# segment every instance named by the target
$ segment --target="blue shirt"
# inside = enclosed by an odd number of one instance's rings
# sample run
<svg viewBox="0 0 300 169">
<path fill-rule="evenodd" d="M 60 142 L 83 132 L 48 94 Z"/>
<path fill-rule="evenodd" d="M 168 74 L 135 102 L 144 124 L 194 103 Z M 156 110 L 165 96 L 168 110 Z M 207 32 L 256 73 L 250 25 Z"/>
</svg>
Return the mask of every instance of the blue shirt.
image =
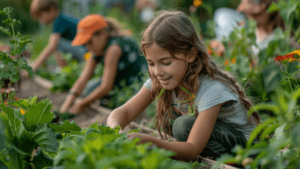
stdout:
<svg viewBox="0 0 300 169">
<path fill-rule="evenodd" d="M 75 38 L 77 29 L 77 25 L 79 21 L 79 20 L 74 17 L 70 15 L 63 14 L 61 13 L 55 20 L 53 26 L 53 33 L 58 33 L 62 36 L 61 37 L 72 41 Z"/>
</svg>

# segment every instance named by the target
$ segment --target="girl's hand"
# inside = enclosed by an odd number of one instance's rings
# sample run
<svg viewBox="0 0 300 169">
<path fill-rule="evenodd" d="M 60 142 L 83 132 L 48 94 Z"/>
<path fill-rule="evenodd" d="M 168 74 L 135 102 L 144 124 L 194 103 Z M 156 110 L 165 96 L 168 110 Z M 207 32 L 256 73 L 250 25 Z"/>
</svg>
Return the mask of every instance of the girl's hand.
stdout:
<svg viewBox="0 0 300 169">
<path fill-rule="evenodd" d="M 129 140 L 133 140 L 133 139 L 138 137 L 139 139 L 140 137 L 140 142 L 139 140 L 138 144 L 149 142 L 150 142 L 150 136 L 146 135 L 147 134 L 135 133 L 131 133 L 127 134 L 128 141 Z"/>
<path fill-rule="evenodd" d="M 63 112 L 61 113 L 66 112 L 67 112 L 69 108 L 73 102 L 76 97 L 75 95 L 68 95 L 65 101 L 61 107 L 60 108 L 60 112 Z"/>
<path fill-rule="evenodd" d="M 24 78 L 29 78 L 30 77 L 27 71 L 23 70 L 22 70 L 20 75 L 22 79 L 23 78 L 26 79 Z"/>
<path fill-rule="evenodd" d="M 87 106 L 88 105 L 83 104 L 83 102 L 80 102 L 74 105 L 70 108 L 70 113 L 74 114 L 78 114 L 82 113 Z"/>
</svg>

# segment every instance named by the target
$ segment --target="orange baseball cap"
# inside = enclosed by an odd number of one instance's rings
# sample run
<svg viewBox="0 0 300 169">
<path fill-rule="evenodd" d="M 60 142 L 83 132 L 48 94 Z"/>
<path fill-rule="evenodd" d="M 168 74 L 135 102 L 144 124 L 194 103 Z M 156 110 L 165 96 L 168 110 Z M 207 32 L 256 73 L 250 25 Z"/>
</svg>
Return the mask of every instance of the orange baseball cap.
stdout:
<svg viewBox="0 0 300 169">
<path fill-rule="evenodd" d="M 94 32 L 100 29 L 105 27 L 107 24 L 105 20 L 101 15 L 97 14 L 92 14 L 85 17 L 82 20 L 81 19 L 77 25 L 77 32 L 75 37 L 72 42 L 72 45 L 75 46 L 79 46 L 84 44 L 87 43 L 92 36 Z"/>
</svg>

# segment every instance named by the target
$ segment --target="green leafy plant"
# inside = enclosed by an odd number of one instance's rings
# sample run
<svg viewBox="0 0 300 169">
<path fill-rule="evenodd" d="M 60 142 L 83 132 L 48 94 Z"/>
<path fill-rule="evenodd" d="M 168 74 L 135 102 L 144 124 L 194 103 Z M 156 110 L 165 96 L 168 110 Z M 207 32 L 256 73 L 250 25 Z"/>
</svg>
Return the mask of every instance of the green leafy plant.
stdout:
<svg viewBox="0 0 300 169">
<path fill-rule="evenodd" d="M 246 147 L 237 146 L 233 149 L 237 156 L 226 155 L 217 160 L 221 163 L 231 162 L 243 165 L 247 168 L 256 168 L 259 166 L 263 168 L 271 167 L 272 168 L 296 168 L 300 167 L 299 158 L 300 158 L 299 143 L 300 134 L 299 131 L 300 108 L 296 101 L 300 98 L 300 89 L 299 89 L 293 93 L 288 93 L 278 89 L 272 98 L 272 103 L 267 104 L 265 103 L 258 104 L 251 108 L 248 114 L 249 115 L 253 112 L 259 110 L 269 110 L 275 113 L 275 117 L 271 117 L 264 121 L 259 125 L 256 128 L 251 134 L 248 140 Z"/>
<path fill-rule="evenodd" d="M 29 66 L 24 58 L 20 57 L 20 55 L 25 49 L 27 43 L 31 42 L 31 38 L 28 36 L 23 36 L 20 32 L 16 32 L 15 28 L 15 25 L 20 24 L 20 20 L 12 19 L 10 15 L 13 9 L 9 7 L 7 7 L 0 11 L 0 15 L 6 15 L 7 17 L 6 19 L 2 21 L 4 24 L 8 26 L 8 28 L 7 28 L 0 26 L 0 31 L 11 37 L 10 44 L 12 47 L 10 52 L 4 52 L 0 51 L 0 87 L 2 87 L 8 84 L 3 84 L 3 83 L 5 79 L 9 80 L 9 83 L 14 83 L 18 81 L 19 79 L 19 70 L 24 69 L 30 74 L 28 75 L 32 76 L 33 72 L 30 66 Z"/>
</svg>

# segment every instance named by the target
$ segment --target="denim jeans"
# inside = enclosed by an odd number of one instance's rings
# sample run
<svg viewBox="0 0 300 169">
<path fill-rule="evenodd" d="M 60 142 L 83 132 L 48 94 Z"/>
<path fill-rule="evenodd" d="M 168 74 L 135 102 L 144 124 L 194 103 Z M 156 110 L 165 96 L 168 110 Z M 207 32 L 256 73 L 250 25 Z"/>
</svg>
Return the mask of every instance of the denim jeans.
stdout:
<svg viewBox="0 0 300 169">
<path fill-rule="evenodd" d="M 86 52 L 88 51 L 85 46 L 72 46 L 71 43 L 73 41 L 64 38 L 60 38 L 59 42 L 58 43 L 57 49 L 60 51 L 68 53 L 71 53 L 73 58 L 74 59 L 80 62 L 81 61 L 85 60 L 84 59 L 83 57 Z"/>
<path fill-rule="evenodd" d="M 219 157 L 224 154 L 231 154 L 231 149 L 235 147 L 237 144 L 242 146 L 245 147 L 247 141 L 244 136 L 242 132 L 238 131 L 235 129 L 235 125 L 233 124 L 226 123 L 218 119 L 216 122 L 211 135 L 208 142 L 203 150 L 200 155 L 204 157 L 208 156 L 211 157 L 215 158 Z M 196 117 L 195 116 L 187 115 L 183 115 L 175 119 L 172 128 L 172 136 L 178 140 L 179 141 L 183 142 L 187 141 L 189 134 L 196 119 Z"/>
<path fill-rule="evenodd" d="M 220 8 L 216 10 L 214 14 L 214 21 L 216 25 L 215 26 L 215 31 L 217 38 L 217 39 L 221 40 L 224 38 L 222 37 L 228 38 L 230 34 L 234 29 L 235 28 L 240 28 L 244 26 L 239 26 L 238 22 L 239 23 L 243 21 L 246 23 L 246 19 L 244 15 L 244 14 L 241 13 L 236 11 L 236 10 L 228 8 Z"/>
</svg>

